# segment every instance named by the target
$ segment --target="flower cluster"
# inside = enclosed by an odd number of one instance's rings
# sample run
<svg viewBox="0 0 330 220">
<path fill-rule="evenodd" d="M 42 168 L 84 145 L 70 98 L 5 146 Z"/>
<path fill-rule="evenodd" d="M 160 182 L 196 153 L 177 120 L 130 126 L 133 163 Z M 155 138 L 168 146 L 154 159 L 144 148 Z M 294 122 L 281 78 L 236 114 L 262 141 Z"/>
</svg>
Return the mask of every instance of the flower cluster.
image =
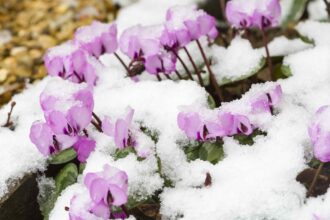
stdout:
<svg viewBox="0 0 330 220">
<path fill-rule="evenodd" d="M 117 29 L 116 24 L 110 24 L 102 23 L 95 20 L 91 25 L 79 28 L 75 34 L 74 40 L 85 50 L 91 55 L 97 57 L 106 53 L 113 53 L 117 50 L 118 46 L 117 37 Z"/>
<path fill-rule="evenodd" d="M 232 0 L 227 3 L 226 8 L 226 15 L 229 22 L 236 28 L 240 28 L 244 29 L 247 28 L 256 27 L 262 29 L 278 25 L 281 13 L 281 8 L 279 0 Z"/>
<path fill-rule="evenodd" d="M 148 73 L 154 74 L 163 73 L 169 74 L 175 70 L 176 59 L 173 53 L 167 51 L 161 46 L 160 39 L 161 34 L 163 29 L 163 25 L 145 26 L 138 25 L 132 27 L 125 30 L 121 36 L 119 42 L 120 48 L 122 52 L 132 59 L 131 65 L 130 65 L 133 69 L 142 64 L 143 64 Z"/>
<path fill-rule="evenodd" d="M 196 6 L 177 6 L 169 9 L 166 16 L 166 20 L 163 24 L 150 26 L 143 26 L 139 25 L 127 28 L 117 40 L 117 28 L 115 23 L 108 24 L 95 21 L 90 25 L 79 28 L 76 32 L 73 40 L 56 47 L 50 49 L 44 58 L 45 64 L 50 75 L 57 76 L 70 80 L 77 83 L 86 82 L 92 85 L 97 81 L 97 70 L 101 65 L 97 58 L 106 53 L 115 55 L 123 65 L 130 76 L 134 76 L 140 73 L 144 70 L 151 74 L 158 75 L 159 73 L 170 74 L 176 71 L 176 63 L 179 49 L 185 46 L 192 41 L 197 40 L 203 36 L 207 36 L 209 40 L 213 40 L 217 35 L 216 23 L 215 19 L 201 10 L 197 10 Z M 132 60 L 127 66 L 116 52 L 118 48 Z"/>
<path fill-rule="evenodd" d="M 183 130 L 188 137 L 200 141 L 204 141 L 208 139 L 218 138 L 217 137 L 221 138 L 226 136 L 230 136 L 238 134 L 243 134 L 247 135 L 251 134 L 253 130 L 250 121 L 247 117 L 243 115 L 226 112 L 219 112 L 216 120 L 212 121 L 207 120 L 203 119 L 198 113 L 194 112 L 181 112 L 178 116 L 178 124 L 181 130 Z"/>
<path fill-rule="evenodd" d="M 167 48 L 172 50 L 176 50 L 185 46 L 192 41 L 197 40 L 203 36 L 208 36 L 209 40 L 213 40 L 217 37 L 218 33 L 216 26 L 216 22 L 215 18 L 209 15 L 202 10 L 197 10 L 196 5 L 190 6 L 176 6 L 171 8 L 167 11 L 166 18 L 165 27 L 161 37 L 161 43 Z"/>
<path fill-rule="evenodd" d="M 244 115 L 226 111 L 221 110 L 217 110 L 217 117 L 211 120 L 201 116 L 201 114 L 194 112 L 180 112 L 178 115 L 177 120 L 179 128 L 190 138 L 199 141 L 205 141 L 211 139 L 222 138 L 226 136 L 231 136 L 239 134 L 250 135 L 257 126 L 252 124 L 248 116 L 249 115 Z M 280 85 L 276 85 L 268 91 L 260 95 L 255 99 L 249 100 L 251 108 L 251 114 L 258 114 L 260 113 L 273 114 L 273 108 L 279 105 L 282 95 L 282 90 Z"/>
<path fill-rule="evenodd" d="M 44 155 L 49 155 L 73 146 L 76 150 L 78 154 L 78 158 L 81 162 L 85 162 L 89 154 L 95 147 L 95 141 L 89 139 L 89 138 L 82 135 L 83 131 L 90 123 L 92 119 L 93 101 L 93 95 L 91 89 L 85 84 L 75 84 L 68 82 L 52 81 L 41 94 L 40 99 L 40 104 L 44 113 L 45 122 L 39 121 L 34 122 L 30 131 L 30 139 L 37 147 L 40 152 Z M 63 92 L 63 87 L 60 91 L 59 85 L 68 87 L 68 91 Z"/>
<path fill-rule="evenodd" d="M 89 195 L 83 194 L 76 195 L 71 199 L 69 213 L 70 220 L 94 219 L 98 217 L 101 219 L 118 218 L 124 219 L 128 217 L 125 206 L 123 206 L 127 203 L 128 197 L 127 193 L 128 189 L 128 177 L 126 173 L 116 168 L 106 164 L 103 168 L 103 172 L 91 173 L 87 173 L 84 179 L 84 183 L 87 188 L 89 192 Z M 122 210 L 118 212 L 118 207 Z M 115 207 L 117 211 L 115 213 Z"/>
<path fill-rule="evenodd" d="M 78 83 L 85 82 L 91 85 L 95 85 L 97 78 L 97 72 L 100 67 L 100 65 L 98 61 L 92 57 L 78 45 L 73 41 L 69 41 L 57 46 L 49 49 L 44 58 L 45 65 L 48 71 L 49 75 L 54 76 L 58 76 L 65 79 L 68 79 L 73 82 Z"/>
<path fill-rule="evenodd" d="M 308 130 L 313 146 L 314 153 L 315 157 L 321 161 L 322 162 L 329 162 L 330 160 L 330 127 L 328 121 L 328 120 L 330 116 L 330 106 L 323 106 L 317 111 L 310 125 Z"/>
</svg>

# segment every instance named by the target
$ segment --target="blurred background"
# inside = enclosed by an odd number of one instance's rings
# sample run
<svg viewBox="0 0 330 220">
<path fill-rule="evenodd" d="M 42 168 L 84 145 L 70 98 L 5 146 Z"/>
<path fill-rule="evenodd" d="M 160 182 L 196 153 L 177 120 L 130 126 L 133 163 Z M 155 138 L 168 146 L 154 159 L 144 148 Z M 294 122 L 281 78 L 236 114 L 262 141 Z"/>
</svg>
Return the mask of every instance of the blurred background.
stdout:
<svg viewBox="0 0 330 220">
<path fill-rule="evenodd" d="M 45 50 L 71 38 L 76 28 L 90 23 L 95 19 L 105 22 L 113 21 L 119 6 L 110 0 L 0 0 L 0 106 L 9 101 L 14 93 L 18 92 L 24 88 L 26 82 L 30 82 L 38 80 L 45 76 L 46 72 L 42 58 Z"/>
</svg>

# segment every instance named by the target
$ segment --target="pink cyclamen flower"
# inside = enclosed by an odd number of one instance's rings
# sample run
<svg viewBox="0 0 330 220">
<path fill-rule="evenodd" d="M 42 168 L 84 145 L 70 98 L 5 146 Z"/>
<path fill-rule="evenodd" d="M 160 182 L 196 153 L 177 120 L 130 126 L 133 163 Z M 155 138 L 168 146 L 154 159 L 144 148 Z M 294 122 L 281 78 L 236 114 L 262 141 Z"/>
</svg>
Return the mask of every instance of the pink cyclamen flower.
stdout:
<svg viewBox="0 0 330 220">
<path fill-rule="evenodd" d="M 77 194 L 72 197 L 70 201 L 69 214 L 69 219 L 72 220 L 94 220 L 99 219 L 99 220 L 103 219 L 105 220 L 109 219 L 110 215 L 109 207 L 105 205 L 97 205 L 97 209 L 95 209 L 95 213 L 92 208 L 96 206 L 91 199 L 89 194 L 87 193 L 80 193 L 82 194 Z"/>
<path fill-rule="evenodd" d="M 162 25 L 144 26 L 138 25 L 127 29 L 124 31 L 120 38 L 119 43 L 121 51 L 132 59 L 132 66 L 136 63 L 143 63 L 145 68 L 148 73 L 153 74 L 164 73 L 169 74 L 176 70 L 176 58 L 173 53 L 165 50 L 161 44 L 160 39 L 164 27 Z"/>
<path fill-rule="evenodd" d="M 114 138 L 114 140 L 116 145 L 119 149 L 123 149 L 126 147 L 134 147 L 136 143 L 130 131 L 130 128 L 132 121 L 134 113 L 134 109 L 133 109 L 129 107 L 127 108 L 126 117 L 117 119 L 115 123 L 111 122 L 111 120 L 109 117 L 105 117 L 103 121 L 102 122 L 102 128 L 103 132 L 109 136 L 115 137 Z"/>
<path fill-rule="evenodd" d="M 77 157 L 80 162 L 85 163 L 91 152 L 95 149 L 96 145 L 96 143 L 95 141 L 90 139 L 91 138 L 83 137 L 79 137 L 77 142 L 73 145 L 73 147 L 76 151 L 77 153 Z"/>
<path fill-rule="evenodd" d="M 50 82 L 40 96 L 40 101 L 46 122 L 42 122 L 38 121 L 33 124 L 30 131 L 30 139 L 37 147 L 40 152 L 46 156 L 61 151 L 74 145 L 77 141 L 82 132 L 90 123 L 92 118 L 93 100 L 92 90 L 85 84 L 75 84 L 59 79 Z M 88 156 L 85 149 L 83 150 L 79 148 L 78 155 L 81 154 L 80 158 L 84 161 L 84 157 Z"/>
<path fill-rule="evenodd" d="M 73 82 L 78 83 L 85 82 L 91 85 L 95 85 L 97 78 L 97 72 L 100 67 L 100 63 L 90 56 L 76 44 L 72 41 L 69 41 L 57 46 L 49 49 L 44 57 L 44 61 L 49 75 L 54 76 L 58 76 L 65 79 L 68 79 Z"/>
<path fill-rule="evenodd" d="M 199 114 L 195 112 L 181 112 L 178 114 L 177 121 L 178 125 L 181 130 L 183 130 L 188 137 L 197 140 L 205 140 L 206 138 L 206 128 L 204 123 Z"/>
<path fill-rule="evenodd" d="M 55 134 L 59 134 L 76 135 L 81 131 L 88 126 L 91 121 L 92 117 L 92 113 L 94 105 L 93 96 L 92 90 L 85 84 L 76 84 L 61 80 L 53 80 L 47 85 L 45 90 L 41 93 L 40 98 L 40 103 L 43 110 L 46 121 L 53 130 Z"/>
<path fill-rule="evenodd" d="M 103 168 L 103 171 L 95 173 L 87 173 L 84 179 L 84 183 L 88 189 L 93 205 L 91 211 L 95 214 L 99 216 L 106 217 L 110 217 L 110 208 L 108 213 L 104 213 L 104 207 L 116 206 L 118 207 L 123 205 L 127 203 L 128 197 L 127 193 L 128 187 L 128 177 L 126 173 L 114 167 L 112 167 L 106 164 Z"/>
<path fill-rule="evenodd" d="M 115 23 L 110 24 L 102 23 L 95 20 L 91 25 L 85 26 L 78 29 L 75 34 L 74 38 L 76 42 L 81 45 L 83 49 L 84 49 L 91 55 L 98 57 L 105 53 L 112 53 L 116 51 L 118 46 L 117 37 L 117 28 Z"/>
<path fill-rule="evenodd" d="M 278 106 L 282 99 L 283 94 L 282 89 L 280 85 L 275 85 L 275 87 L 266 92 L 253 101 L 251 105 L 252 109 L 252 113 L 264 113 L 264 112 L 268 113 L 272 113 L 274 108 Z"/>
<path fill-rule="evenodd" d="M 229 22 L 236 28 L 243 28 L 243 29 L 252 27 L 256 27 L 262 29 L 275 26 L 279 24 L 281 13 L 281 8 L 279 0 L 232 0 L 227 3 L 226 8 L 226 15 Z"/>
<path fill-rule="evenodd" d="M 329 162 L 330 160 L 330 128 L 329 124 L 330 110 L 330 106 L 322 106 L 316 113 L 308 129 L 308 132 L 312 142 L 314 154 L 316 158 L 323 162 Z"/>
<path fill-rule="evenodd" d="M 190 6 L 186 5 L 182 6 L 174 6 L 167 10 L 165 28 L 162 34 L 161 39 L 162 44 L 168 48 L 175 49 L 186 46 L 190 41 L 197 40 L 203 36 L 207 36 L 210 40 L 214 40 L 217 37 L 218 33 L 216 26 L 216 22 L 215 18 L 209 15 L 203 10 L 198 10 L 195 5 Z"/>
<path fill-rule="evenodd" d="M 206 126 L 209 134 L 207 136 L 208 138 L 212 138 L 230 136 L 238 134 L 250 135 L 253 131 L 253 127 L 250 121 L 246 116 L 242 115 L 225 112 L 226 113 L 219 112 L 218 117 L 216 121 L 211 121 L 206 123 Z"/>
</svg>

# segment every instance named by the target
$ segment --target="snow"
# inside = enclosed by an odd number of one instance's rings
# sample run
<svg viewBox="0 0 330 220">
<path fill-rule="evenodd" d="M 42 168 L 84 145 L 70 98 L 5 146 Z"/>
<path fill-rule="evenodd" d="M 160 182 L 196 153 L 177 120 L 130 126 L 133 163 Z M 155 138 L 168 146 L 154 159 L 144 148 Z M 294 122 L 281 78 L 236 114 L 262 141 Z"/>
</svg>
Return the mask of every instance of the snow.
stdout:
<svg viewBox="0 0 330 220">
<path fill-rule="evenodd" d="M 314 20 L 325 20 L 329 17 L 328 16 L 326 9 L 326 5 L 324 4 L 324 0 L 314 0 L 309 3 L 307 8 L 309 17 L 309 19 Z"/>
<path fill-rule="evenodd" d="M 300 39 L 289 39 L 284 36 L 280 36 L 273 39 L 269 44 L 270 55 L 273 56 L 284 56 L 301 51 L 312 47 L 312 45 L 304 42 Z M 264 56 L 266 56 L 266 53 L 264 48 L 262 48 L 260 49 Z"/>
<path fill-rule="evenodd" d="M 242 78 L 242 76 L 247 76 L 252 74 L 259 69 L 263 58 L 262 54 L 257 50 L 253 49 L 249 41 L 241 38 L 237 36 L 231 43 L 229 47 L 225 48 L 218 46 L 214 46 L 212 51 L 214 64 L 213 63 L 212 70 L 213 70 L 219 85 L 225 84 L 232 81 Z"/>
<path fill-rule="evenodd" d="M 125 77 L 125 72 L 117 61 L 109 59 L 110 55 L 106 55 L 100 58 L 106 67 L 99 72 L 99 81 L 94 90 L 95 104 L 95 111 L 102 119 L 105 115 L 114 118 L 120 117 L 128 106 L 134 108 L 133 127 L 138 128 L 142 125 L 158 133 L 158 142 L 154 143 L 150 138 L 136 130 L 138 143 L 150 149 L 150 156 L 140 162 L 134 153 L 116 161 L 113 157 L 116 148 L 112 138 L 98 132 L 92 127 L 87 128 L 90 136 L 96 140 L 97 146 L 88 159 L 86 168 L 77 183 L 67 188 L 58 199 L 54 208 L 50 215 L 51 220 L 68 219 L 68 214 L 63 207 L 70 206 L 71 197 L 78 193 L 87 193 L 83 183 L 85 173 L 100 171 L 105 163 L 128 172 L 129 195 L 141 200 L 145 199 L 159 190 L 165 190 L 160 194 L 162 219 L 213 220 L 249 219 L 253 220 L 272 219 L 294 220 L 299 219 L 311 219 L 313 215 L 325 219 L 329 218 L 330 191 L 326 194 L 317 198 L 306 199 L 306 189 L 295 180 L 298 173 L 305 169 L 310 158 L 311 143 L 308 136 L 307 127 L 316 110 L 321 106 L 330 103 L 330 61 L 330 48 L 327 41 L 330 37 L 330 24 L 308 21 L 299 24 L 297 30 L 303 35 L 316 41 L 314 47 L 305 44 L 299 40 L 291 40 L 281 37 L 274 40 L 270 46 L 273 55 L 285 56 L 283 63 L 291 69 L 292 74 L 290 78 L 278 81 L 283 90 L 283 99 L 273 116 L 255 115 L 250 112 L 249 103 L 277 84 L 273 82 L 254 85 L 242 98 L 222 105 L 219 109 L 245 114 L 268 135 L 255 137 L 253 146 L 240 145 L 235 139 L 229 137 L 224 139 L 225 159 L 215 165 L 199 160 L 188 162 L 180 143 L 188 140 L 177 125 L 177 115 L 182 109 L 189 108 L 208 112 L 206 91 L 195 82 L 189 81 L 172 82 L 168 80 L 160 82 L 149 80 L 136 83 Z M 29 130 L 33 121 L 43 118 L 39 103 L 39 95 L 49 82 L 54 83 L 61 79 L 47 77 L 39 83 L 30 87 L 23 93 L 14 97 L 17 104 L 13 115 L 16 127 L 14 132 L 6 128 L 0 128 L 0 197 L 7 192 L 7 181 L 12 178 L 20 178 L 26 173 L 44 169 L 45 160 L 28 139 Z M 213 56 L 215 62 L 212 67 L 218 80 L 239 78 L 253 71 L 260 63 L 263 57 L 262 49 L 253 49 L 249 41 L 236 37 L 228 48 L 214 46 L 208 50 Z M 123 9 L 118 19 L 118 26 L 131 24 L 140 20 L 135 17 L 137 10 L 145 9 L 148 0 L 142 0 Z M 141 14 L 142 21 L 148 17 L 146 24 L 159 24 L 158 18 L 164 20 L 165 6 L 174 2 L 162 0 L 153 9 Z M 206 173 L 210 173 L 212 181 L 211 187 L 203 187 Z M 10 105 L 0 110 L 1 120 L 4 124 Z M 164 187 L 163 175 L 172 181 L 173 187 Z M 157 166 L 157 157 L 161 159 L 162 168 L 160 176 Z M 67 89 L 65 84 L 61 92 Z"/>
<path fill-rule="evenodd" d="M 39 99 L 38 97 L 41 91 L 50 79 L 48 78 L 33 86 L 32 85 L 21 94 L 14 97 L 13 100 L 16 104 L 13 111 L 12 118 L 16 126 L 15 130 L 13 132 L 8 128 L 0 127 L 0 168 L 1 172 L 0 181 L 0 198 L 7 193 L 9 184 L 21 178 L 27 173 L 31 173 L 39 170 L 43 170 L 45 165 L 45 159 L 39 152 L 29 139 L 29 132 L 31 124 L 36 120 L 42 119 L 43 115 L 39 103 Z M 5 124 L 10 107 L 10 104 L 0 110 L 0 121 L 1 125 Z M 20 159 L 17 159 L 18 155 Z"/>
<path fill-rule="evenodd" d="M 133 4 L 129 5 L 121 10 L 120 11 L 117 20 L 118 28 L 120 33 L 125 29 L 132 26 L 139 24 L 149 25 L 153 25 L 161 23 L 165 20 L 166 16 L 166 12 L 169 7 L 176 5 L 184 5 L 198 3 L 202 3 L 206 0 L 179 0 L 181 1 L 173 0 L 157 0 L 156 4 L 154 0 L 140 0 Z M 143 12 L 137 14 L 138 12 Z"/>
<path fill-rule="evenodd" d="M 300 34 L 301 35 L 313 40 L 314 40 L 315 44 L 317 45 L 321 45 L 325 46 L 330 45 L 328 38 L 328 37 L 330 34 L 330 24 L 325 22 L 321 22 L 308 20 L 307 21 L 299 23 L 296 27 L 297 30 Z"/>
</svg>

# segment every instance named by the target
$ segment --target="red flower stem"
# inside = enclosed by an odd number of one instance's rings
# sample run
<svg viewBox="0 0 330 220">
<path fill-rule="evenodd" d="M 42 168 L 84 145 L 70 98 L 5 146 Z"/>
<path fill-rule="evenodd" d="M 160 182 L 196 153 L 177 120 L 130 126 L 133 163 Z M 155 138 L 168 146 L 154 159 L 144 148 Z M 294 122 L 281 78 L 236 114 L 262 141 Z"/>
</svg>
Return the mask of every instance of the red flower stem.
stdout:
<svg viewBox="0 0 330 220">
<path fill-rule="evenodd" d="M 209 72 L 210 82 L 213 87 L 215 91 L 216 95 L 220 101 L 220 103 L 223 99 L 221 92 L 221 91 L 218 85 L 215 77 L 210 67 L 209 61 L 208 60 L 199 40 L 196 40 L 196 42 L 198 46 L 203 58 L 208 71 Z"/>
<path fill-rule="evenodd" d="M 92 115 L 96 121 L 100 126 L 101 127 L 102 126 L 102 122 L 98 116 L 97 117 L 96 113 L 92 112 Z"/>
<path fill-rule="evenodd" d="M 204 87 L 204 85 L 200 72 L 197 67 L 188 50 L 186 47 L 183 47 L 183 48 L 187 55 L 195 71 L 195 72 L 197 75 L 201 86 Z"/>
<path fill-rule="evenodd" d="M 264 29 L 261 29 L 262 34 L 263 38 L 263 42 L 266 52 L 266 54 L 268 65 L 269 70 L 271 79 L 274 80 L 275 80 L 274 74 L 273 71 L 273 67 L 271 58 L 268 46 L 268 39 L 266 33 Z"/>
<path fill-rule="evenodd" d="M 165 77 L 170 80 L 172 80 L 172 79 L 168 74 L 164 73 Z"/>
<path fill-rule="evenodd" d="M 157 79 L 159 82 L 162 81 L 161 77 L 158 75 L 160 74 L 156 74 Z"/>
<path fill-rule="evenodd" d="M 15 108 L 16 102 L 13 101 L 11 104 L 11 108 L 7 115 L 7 119 L 5 125 L 4 123 L 3 127 L 8 127 L 13 123 L 10 121 L 13 110 L 14 106 Z"/>
<path fill-rule="evenodd" d="M 103 131 L 99 124 L 93 120 L 91 122 L 94 126 L 99 132 L 103 133 Z"/>
<path fill-rule="evenodd" d="M 175 70 L 175 72 L 177 76 L 179 79 L 183 79 L 183 78 L 177 70 Z"/>
<path fill-rule="evenodd" d="M 311 185 L 308 191 L 307 196 L 308 197 L 312 195 L 314 188 L 317 182 L 319 176 L 324 165 L 324 164 L 325 163 L 321 162 L 318 168 L 314 177 Z"/>
<path fill-rule="evenodd" d="M 182 65 L 190 79 L 193 80 L 194 80 L 191 73 L 186 65 L 182 59 L 178 54 L 176 51 L 173 51 L 174 54 L 179 61 Z"/>
<path fill-rule="evenodd" d="M 227 19 L 225 11 L 225 4 L 226 6 L 225 0 L 220 0 L 220 8 L 222 15 L 223 20 L 227 22 Z"/>
<path fill-rule="evenodd" d="M 114 53 L 115 57 L 116 57 L 125 69 L 127 72 L 129 77 L 130 76 L 131 78 L 132 75 L 128 67 L 119 55 L 115 52 Z"/>
</svg>

